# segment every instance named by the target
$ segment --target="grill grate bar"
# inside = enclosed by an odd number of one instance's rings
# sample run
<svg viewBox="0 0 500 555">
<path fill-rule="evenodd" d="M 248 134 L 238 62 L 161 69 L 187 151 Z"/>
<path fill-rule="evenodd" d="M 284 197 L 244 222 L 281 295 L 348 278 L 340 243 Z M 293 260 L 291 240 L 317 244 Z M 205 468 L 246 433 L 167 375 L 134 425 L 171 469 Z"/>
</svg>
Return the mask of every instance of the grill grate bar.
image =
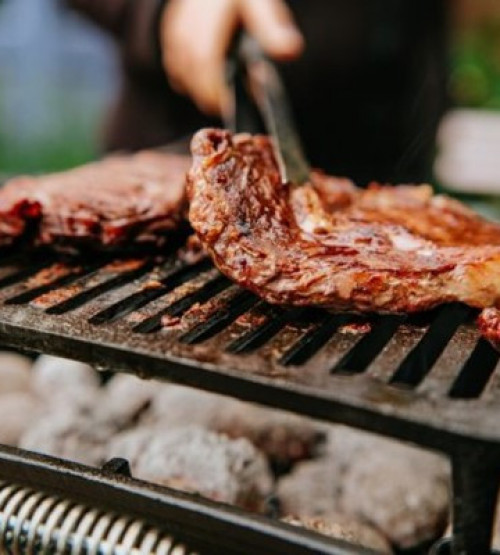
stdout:
<svg viewBox="0 0 500 555">
<path fill-rule="evenodd" d="M 122 272 L 114 276 L 73 295 L 69 298 L 48 308 L 45 312 L 49 314 L 61 315 L 76 309 L 95 299 L 106 292 L 116 289 L 141 277 L 151 270 L 153 265 L 153 261 L 149 260 L 139 267 L 133 270 Z"/>
<path fill-rule="evenodd" d="M 162 286 L 152 289 L 144 289 L 133 294 L 123 299 L 99 312 L 89 320 L 91 324 L 97 325 L 101 325 L 105 323 L 112 323 L 125 316 L 145 306 L 154 300 L 167 294 L 172 291 L 177 287 L 191 280 L 203 271 L 207 270 L 211 265 L 208 261 L 204 260 L 195 265 L 179 267 L 175 266 L 169 271 L 167 275 L 159 280 Z"/>
<path fill-rule="evenodd" d="M 471 355 L 467 361 L 450 389 L 449 394 L 450 398 L 463 399 L 472 399 L 480 396 L 487 384 L 497 365 L 500 358 L 500 353 L 493 348 L 486 340 L 480 339 Z"/>
<path fill-rule="evenodd" d="M 404 385 L 412 387 L 418 386 L 426 376 L 449 342 L 460 325 L 464 323 L 472 314 L 472 310 L 468 306 L 457 304 L 451 304 L 440 309 L 437 315 L 422 339 L 408 355 L 400 365 L 390 380 L 390 384 L 400 385 Z"/>
<path fill-rule="evenodd" d="M 76 266 L 67 268 L 67 273 L 47 283 L 28 290 L 13 297 L 6 299 L 5 304 L 10 305 L 20 305 L 28 303 L 45 294 L 71 284 L 83 277 L 92 275 L 102 267 L 105 263 L 101 262 L 92 264 L 84 265 L 80 267 Z"/>
<path fill-rule="evenodd" d="M 231 343 L 226 349 L 227 352 L 234 354 L 239 354 L 251 352 L 263 346 L 267 343 L 289 323 L 302 318 L 306 314 L 308 309 L 302 308 L 287 310 L 282 309 L 268 305 L 265 310 L 265 314 L 268 318 L 265 322 L 241 336 Z"/>
<path fill-rule="evenodd" d="M 304 364 L 313 356 L 328 342 L 340 326 L 346 324 L 349 320 L 349 315 L 338 315 L 326 314 L 320 324 L 305 334 L 288 350 L 281 356 L 279 363 L 285 366 L 298 365 Z"/>
<path fill-rule="evenodd" d="M 216 295 L 229 287 L 231 283 L 228 279 L 222 276 L 219 276 L 204 285 L 197 291 L 180 299 L 172 304 L 168 307 L 140 323 L 133 328 L 133 331 L 137 333 L 150 333 L 158 331 L 162 328 L 162 318 L 167 315 L 173 317 L 181 316 L 183 314 L 196 303 L 203 303 L 209 300 Z"/>
<path fill-rule="evenodd" d="M 255 305 L 258 301 L 257 297 L 253 294 L 247 291 L 242 291 L 228 301 L 227 305 L 222 309 L 217 311 L 205 321 L 199 324 L 185 334 L 181 336 L 180 341 L 185 344 L 195 344 L 207 340 L 220 332 L 233 322 L 240 316 Z"/>
<path fill-rule="evenodd" d="M 375 317 L 371 322 L 372 327 L 371 331 L 357 342 L 351 350 L 346 353 L 333 369 L 331 373 L 361 373 L 365 371 L 371 363 L 381 352 L 394 335 L 399 327 L 407 319 L 403 316 L 397 315 L 395 316 L 389 316 Z"/>
<path fill-rule="evenodd" d="M 51 259 L 45 259 L 45 261 L 36 261 L 32 264 L 27 267 L 14 272 L 0 279 L 0 289 L 3 289 L 15 284 L 26 280 L 36 275 L 40 271 L 45 269 L 49 267 L 53 264 L 54 260 L 53 258 Z"/>
</svg>

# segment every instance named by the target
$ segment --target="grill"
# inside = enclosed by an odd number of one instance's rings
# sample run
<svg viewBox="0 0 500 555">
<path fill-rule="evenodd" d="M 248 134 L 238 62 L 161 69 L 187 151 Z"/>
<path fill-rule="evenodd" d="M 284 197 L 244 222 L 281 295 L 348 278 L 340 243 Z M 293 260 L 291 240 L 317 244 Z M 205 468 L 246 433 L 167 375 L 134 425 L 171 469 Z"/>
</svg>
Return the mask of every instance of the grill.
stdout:
<svg viewBox="0 0 500 555">
<path fill-rule="evenodd" d="M 367 316 L 327 313 L 319 310 L 274 308 L 234 285 L 214 269 L 209 261 L 183 262 L 175 253 L 132 260 L 96 256 L 91 260 L 69 259 L 39 250 L 28 255 L 14 255 L 0 262 L 0 341 L 4 346 L 49 353 L 87 362 L 102 370 L 120 370 L 135 373 L 141 377 L 170 380 L 336 423 L 341 423 L 414 443 L 449 455 L 453 466 L 454 522 L 453 553 L 489 553 L 491 528 L 500 472 L 500 387 L 499 354 L 478 335 L 473 323 L 475 311 L 459 304 L 448 305 L 428 313 L 411 316 Z M 263 540 L 270 531 L 260 523 Z"/>
<path fill-rule="evenodd" d="M 99 512 L 65 499 L 60 499 L 32 490 L 15 485 L 0 484 L 0 510 L 2 516 L 0 530 L 3 545 L 11 552 L 20 552 L 23 548 L 28 552 L 65 552 L 69 550 L 91 552 L 100 549 L 107 553 L 115 555 L 158 553 L 181 555 L 196 555 L 181 544 L 177 544 L 171 537 L 163 535 L 143 522 Z"/>
</svg>

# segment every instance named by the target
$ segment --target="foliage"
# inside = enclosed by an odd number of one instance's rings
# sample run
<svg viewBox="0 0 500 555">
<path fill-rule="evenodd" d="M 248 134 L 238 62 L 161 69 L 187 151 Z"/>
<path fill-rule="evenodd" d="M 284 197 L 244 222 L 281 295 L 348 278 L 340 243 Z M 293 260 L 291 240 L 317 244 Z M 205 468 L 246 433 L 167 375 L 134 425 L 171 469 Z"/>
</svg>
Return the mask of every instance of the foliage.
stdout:
<svg viewBox="0 0 500 555">
<path fill-rule="evenodd" d="M 452 49 L 451 63 L 450 90 L 454 103 L 461 107 L 495 109 L 500 109 L 500 18 L 494 18 L 483 23 L 476 28 L 467 31 L 455 37 Z"/>
</svg>

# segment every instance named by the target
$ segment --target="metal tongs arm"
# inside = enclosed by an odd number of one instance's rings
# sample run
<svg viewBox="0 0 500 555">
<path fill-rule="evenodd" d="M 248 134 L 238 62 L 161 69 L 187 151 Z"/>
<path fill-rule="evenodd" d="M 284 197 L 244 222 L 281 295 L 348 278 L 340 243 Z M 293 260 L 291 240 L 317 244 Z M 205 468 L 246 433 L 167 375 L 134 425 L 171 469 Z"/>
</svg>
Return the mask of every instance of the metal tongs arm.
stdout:
<svg viewBox="0 0 500 555">
<path fill-rule="evenodd" d="M 242 32 L 239 36 L 230 61 L 229 83 L 232 94 L 232 101 L 226 121 L 233 131 L 248 131 L 255 132 L 256 125 L 251 99 L 255 102 L 259 114 L 263 121 L 266 132 L 271 136 L 283 181 L 295 184 L 303 184 L 309 181 L 310 167 L 304 154 L 302 145 L 293 118 L 285 87 L 276 66 L 264 53 L 255 39 Z M 247 97 L 249 90 L 252 98 Z M 242 124 L 248 129 L 241 129 Z"/>
</svg>

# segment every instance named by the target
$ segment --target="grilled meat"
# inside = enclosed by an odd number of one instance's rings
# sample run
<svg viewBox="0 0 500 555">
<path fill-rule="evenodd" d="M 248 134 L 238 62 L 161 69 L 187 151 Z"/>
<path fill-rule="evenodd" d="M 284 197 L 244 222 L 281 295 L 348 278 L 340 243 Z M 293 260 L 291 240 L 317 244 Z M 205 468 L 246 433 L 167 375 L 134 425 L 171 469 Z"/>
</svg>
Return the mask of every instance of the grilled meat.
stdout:
<svg viewBox="0 0 500 555">
<path fill-rule="evenodd" d="M 386 312 L 414 312 L 431 308 L 442 303 L 458 301 L 480 308 L 495 306 L 500 300 L 500 225 L 485 221 L 460 203 L 444 196 L 433 196 L 430 186 L 408 186 L 388 187 L 374 184 L 366 190 L 358 189 L 348 180 L 329 177 L 319 172 L 312 172 L 310 184 L 299 187 L 282 183 L 268 138 L 245 135 L 231 136 L 227 131 L 203 130 L 195 135 L 192 145 L 194 158 L 188 181 L 188 195 L 191 201 L 190 222 L 221 272 L 271 303 L 321 306 L 329 309 Z"/>
<path fill-rule="evenodd" d="M 183 218 L 185 206 L 185 174 L 190 163 L 187 157 L 150 151 L 144 151 L 133 155 L 113 156 L 101 161 L 63 172 L 37 177 L 20 177 L 10 180 L 0 192 L 0 245 L 10 244 L 31 231 L 42 244 L 61 244 L 74 246 L 83 243 L 97 246 L 112 247 L 133 242 L 163 243 L 166 234 L 179 226 Z"/>
</svg>

